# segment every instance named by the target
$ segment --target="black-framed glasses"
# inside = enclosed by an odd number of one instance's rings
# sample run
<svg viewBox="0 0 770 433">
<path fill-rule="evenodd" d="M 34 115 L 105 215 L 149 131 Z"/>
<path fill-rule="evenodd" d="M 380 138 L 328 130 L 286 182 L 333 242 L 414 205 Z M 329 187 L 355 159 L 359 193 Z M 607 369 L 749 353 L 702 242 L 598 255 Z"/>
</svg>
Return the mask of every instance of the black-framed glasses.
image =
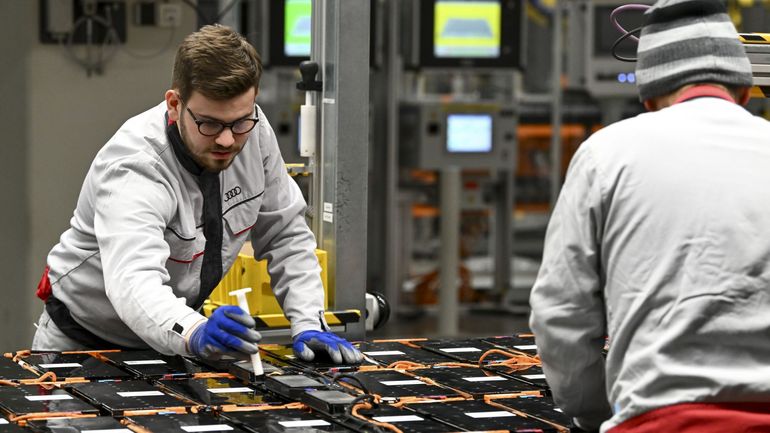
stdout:
<svg viewBox="0 0 770 433">
<path fill-rule="evenodd" d="M 190 114 L 200 133 L 205 136 L 218 136 L 225 128 L 229 128 L 233 134 L 238 135 L 250 132 L 257 124 L 259 120 L 257 108 L 255 104 L 255 118 L 240 119 L 233 122 L 227 123 L 214 120 L 199 120 L 190 109 L 186 107 L 187 112 Z"/>
</svg>

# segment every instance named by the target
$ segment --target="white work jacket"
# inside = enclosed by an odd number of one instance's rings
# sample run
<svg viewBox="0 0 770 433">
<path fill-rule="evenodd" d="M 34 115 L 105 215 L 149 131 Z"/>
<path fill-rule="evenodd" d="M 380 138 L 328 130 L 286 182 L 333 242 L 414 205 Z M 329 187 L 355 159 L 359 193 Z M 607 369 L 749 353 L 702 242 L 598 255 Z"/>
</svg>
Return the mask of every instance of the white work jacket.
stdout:
<svg viewBox="0 0 770 433">
<path fill-rule="evenodd" d="M 164 102 L 128 120 L 98 153 L 87 174 L 69 228 L 48 256 L 53 294 L 68 307 L 74 320 L 97 336 L 121 346 L 152 349 L 167 354 L 188 354 L 184 337 L 203 316 L 191 308 L 198 296 L 205 243 L 202 216 L 203 199 L 196 178 L 181 165 L 166 135 L 166 106 Z M 297 185 L 287 174 L 274 133 L 260 108 L 259 122 L 229 168 L 220 173 L 223 227 L 222 256 L 223 274 L 230 268 L 246 240 L 251 237 L 256 259 L 267 259 L 274 292 L 292 326 L 292 335 L 321 328 L 318 314 L 323 308 L 324 291 L 320 277 L 320 268 L 314 252 L 315 240 L 304 219 L 306 204 Z"/>
<path fill-rule="evenodd" d="M 530 325 L 535 335 L 546 378 L 560 407 L 586 428 L 602 427 L 603 432 L 633 417 L 660 407 L 687 402 L 729 402 L 770 401 L 770 150 L 770 123 L 723 99 L 703 97 L 625 120 L 600 130 L 582 144 L 573 159 L 547 231 L 542 265 L 530 299 L 532 310 Z M 608 335 L 609 352 L 605 363 L 600 353 Z"/>
</svg>

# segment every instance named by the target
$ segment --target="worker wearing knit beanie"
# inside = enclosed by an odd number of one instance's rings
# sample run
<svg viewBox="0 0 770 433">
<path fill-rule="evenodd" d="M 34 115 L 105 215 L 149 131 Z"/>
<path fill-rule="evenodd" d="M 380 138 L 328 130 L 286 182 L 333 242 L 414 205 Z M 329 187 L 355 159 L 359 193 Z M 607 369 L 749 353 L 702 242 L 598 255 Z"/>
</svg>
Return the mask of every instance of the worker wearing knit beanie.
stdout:
<svg viewBox="0 0 770 433">
<path fill-rule="evenodd" d="M 750 88 L 752 84 L 752 72 L 749 60 L 723 4 L 717 0 L 660 0 L 646 12 L 646 22 L 639 41 L 636 74 L 640 100 L 646 101 L 669 94 L 688 84 L 703 83 L 715 83 L 731 88 Z"/>
<path fill-rule="evenodd" d="M 530 294 L 531 315 L 529 323 L 536 340 L 541 363 L 554 402 L 580 429 L 605 433 L 691 433 L 770 432 L 770 259 L 770 122 L 744 109 L 752 82 L 751 65 L 722 3 L 716 0 L 660 0 L 646 12 L 638 48 L 637 80 L 640 98 L 649 111 L 607 126 L 588 137 L 574 154 L 548 224 L 538 276 Z"/>
</svg>

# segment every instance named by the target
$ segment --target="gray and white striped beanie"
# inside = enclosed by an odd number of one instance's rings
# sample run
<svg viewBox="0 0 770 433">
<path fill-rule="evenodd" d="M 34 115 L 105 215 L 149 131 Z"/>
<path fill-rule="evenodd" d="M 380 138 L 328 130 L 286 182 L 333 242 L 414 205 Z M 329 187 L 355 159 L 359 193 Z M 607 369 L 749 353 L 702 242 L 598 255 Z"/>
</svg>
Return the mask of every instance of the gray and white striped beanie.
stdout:
<svg viewBox="0 0 770 433">
<path fill-rule="evenodd" d="M 637 54 L 636 77 L 641 101 L 668 94 L 687 84 L 709 82 L 738 87 L 749 87 L 753 84 L 751 65 L 723 3 L 719 0 L 660 0 L 645 13 L 646 21 L 640 37 Z"/>
</svg>

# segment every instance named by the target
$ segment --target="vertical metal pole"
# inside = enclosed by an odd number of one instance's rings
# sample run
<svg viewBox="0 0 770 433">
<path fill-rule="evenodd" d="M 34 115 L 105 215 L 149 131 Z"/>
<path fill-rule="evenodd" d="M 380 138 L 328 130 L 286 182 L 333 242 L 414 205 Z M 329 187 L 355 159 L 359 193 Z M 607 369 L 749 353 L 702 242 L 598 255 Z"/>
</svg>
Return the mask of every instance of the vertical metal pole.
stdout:
<svg viewBox="0 0 770 433">
<path fill-rule="evenodd" d="M 461 179 L 459 166 L 450 166 L 442 169 L 440 182 L 441 236 L 439 293 L 439 316 L 438 329 L 441 336 L 449 337 L 457 335 L 459 328 L 459 247 Z"/>
<path fill-rule="evenodd" d="M 551 149 L 550 153 L 551 159 L 550 188 L 550 208 L 553 209 L 559 194 L 562 182 L 561 173 L 562 147 L 561 143 L 562 109 L 562 94 L 561 87 L 562 65 L 562 27 L 563 23 L 562 10 L 562 1 L 556 0 L 554 3 L 553 24 L 553 41 L 552 62 L 553 66 L 552 75 L 552 98 L 551 111 L 552 115 L 551 122 L 552 126 Z"/>
<path fill-rule="evenodd" d="M 334 291 L 334 309 L 357 309 L 365 313 L 366 266 L 368 151 L 369 147 L 369 25 L 370 2 L 366 1 L 322 0 L 320 4 L 323 36 L 320 67 L 323 90 L 319 103 L 321 111 L 321 164 L 320 168 L 321 192 L 316 202 L 321 214 L 321 247 L 328 252 L 328 284 Z M 363 318 L 360 322 L 349 327 L 344 334 L 347 338 L 360 339 L 364 337 L 365 327 Z M 313 29 L 314 39 L 320 32 Z"/>
<path fill-rule="evenodd" d="M 411 217 L 411 213 L 401 211 L 398 195 L 398 133 L 399 129 L 398 108 L 401 86 L 401 60 L 398 49 L 400 41 L 399 1 L 394 0 L 386 3 L 388 7 L 388 33 L 389 37 L 387 59 L 389 92 L 387 102 L 387 141 L 385 183 L 385 206 L 384 210 L 387 214 L 385 221 L 385 268 L 384 281 L 386 299 L 390 302 L 392 317 L 396 317 L 400 303 L 399 297 L 402 283 L 401 277 L 403 273 L 402 266 L 401 242 L 403 231 L 403 224 L 395 223 Z"/>
</svg>

